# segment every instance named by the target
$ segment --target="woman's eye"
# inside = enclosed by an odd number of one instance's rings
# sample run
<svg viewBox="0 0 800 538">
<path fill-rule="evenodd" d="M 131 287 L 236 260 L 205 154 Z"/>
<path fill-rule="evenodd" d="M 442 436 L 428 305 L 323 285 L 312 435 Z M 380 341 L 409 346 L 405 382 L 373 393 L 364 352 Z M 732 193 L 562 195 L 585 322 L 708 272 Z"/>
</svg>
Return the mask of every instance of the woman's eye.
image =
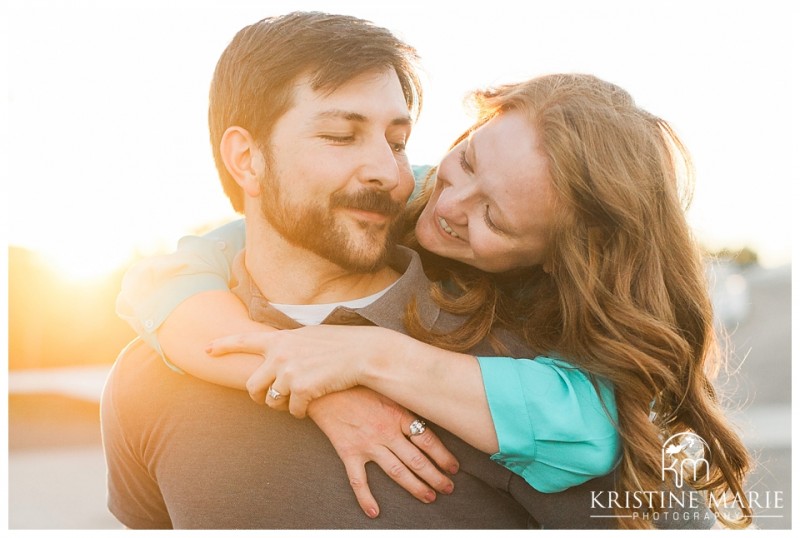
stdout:
<svg viewBox="0 0 800 538">
<path fill-rule="evenodd" d="M 498 233 L 501 233 L 501 231 L 498 227 L 492 220 L 489 213 L 489 207 L 487 204 L 485 210 L 484 214 L 484 218 L 485 222 L 489 228 Z"/>
<path fill-rule="evenodd" d="M 464 171 L 468 173 L 472 173 L 473 172 L 472 168 L 469 164 L 466 159 L 466 150 L 462 150 L 460 153 L 460 163 L 461 167 Z"/>
</svg>

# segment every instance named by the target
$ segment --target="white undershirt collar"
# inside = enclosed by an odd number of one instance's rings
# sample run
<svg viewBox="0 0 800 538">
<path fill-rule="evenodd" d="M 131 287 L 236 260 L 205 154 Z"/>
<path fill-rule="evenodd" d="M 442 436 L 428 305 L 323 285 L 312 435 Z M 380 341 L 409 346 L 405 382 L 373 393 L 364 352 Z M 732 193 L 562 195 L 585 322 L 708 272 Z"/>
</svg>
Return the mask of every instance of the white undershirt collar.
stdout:
<svg viewBox="0 0 800 538">
<path fill-rule="evenodd" d="M 299 305 L 270 303 L 270 305 L 290 318 L 303 325 L 319 325 L 338 307 L 345 307 L 353 309 L 363 308 L 373 303 L 385 294 L 395 285 L 397 280 L 384 289 L 374 294 L 362 298 L 341 302 L 321 304 Z"/>
</svg>

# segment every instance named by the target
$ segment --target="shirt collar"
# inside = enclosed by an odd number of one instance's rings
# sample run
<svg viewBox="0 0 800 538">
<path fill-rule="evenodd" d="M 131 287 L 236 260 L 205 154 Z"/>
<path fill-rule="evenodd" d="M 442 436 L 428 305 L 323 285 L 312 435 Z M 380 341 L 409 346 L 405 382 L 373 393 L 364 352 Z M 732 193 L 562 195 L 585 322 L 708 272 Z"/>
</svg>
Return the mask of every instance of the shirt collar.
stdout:
<svg viewBox="0 0 800 538">
<path fill-rule="evenodd" d="M 404 319 L 408 304 L 415 300 L 419 320 L 425 329 L 431 329 L 439 317 L 440 309 L 431 296 L 430 291 L 431 284 L 424 273 L 419 255 L 409 248 L 397 246 L 388 264 L 401 275 L 394 285 L 381 297 L 371 304 L 361 308 L 353 309 L 342 307 L 337 308 L 322 322 L 328 324 L 373 324 L 405 333 Z M 251 319 L 282 329 L 299 328 L 301 325 L 275 309 L 263 295 L 247 271 L 244 262 L 244 250 L 235 257 L 232 269 L 232 290 L 247 307 Z"/>
</svg>

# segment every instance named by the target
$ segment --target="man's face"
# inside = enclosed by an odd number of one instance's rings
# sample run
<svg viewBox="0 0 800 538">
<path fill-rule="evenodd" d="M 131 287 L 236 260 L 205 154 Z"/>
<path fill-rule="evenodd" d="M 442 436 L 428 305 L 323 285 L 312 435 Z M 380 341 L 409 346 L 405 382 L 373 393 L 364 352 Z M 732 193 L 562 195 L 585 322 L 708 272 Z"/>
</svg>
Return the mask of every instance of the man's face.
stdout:
<svg viewBox="0 0 800 538">
<path fill-rule="evenodd" d="M 329 94 L 313 91 L 304 77 L 296 84 L 294 95 L 294 106 L 279 119 L 264 150 L 266 165 L 262 182 L 261 207 L 267 222 L 289 242 L 353 272 L 371 272 L 383 266 L 398 227 L 403 208 L 414 187 L 414 178 L 404 150 L 413 126 L 398 78 L 393 70 L 363 74 Z"/>
</svg>

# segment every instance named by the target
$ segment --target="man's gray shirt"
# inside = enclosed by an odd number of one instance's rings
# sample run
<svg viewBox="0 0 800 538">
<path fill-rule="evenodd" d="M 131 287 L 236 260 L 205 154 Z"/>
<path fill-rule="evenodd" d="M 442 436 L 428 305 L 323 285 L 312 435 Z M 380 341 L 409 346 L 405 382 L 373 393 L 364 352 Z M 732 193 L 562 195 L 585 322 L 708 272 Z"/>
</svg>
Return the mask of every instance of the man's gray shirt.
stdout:
<svg viewBox="0 0 800 538">
<path fill-rule="evenodd" d="M 373 463 L 366 464 L 370 489 L 382 509 L 378 519 L 366 518 L 352 493 L 344 466 L 325 435 L 310 419 L 298 420 L 287 413 L 270 410 L 251 401 L 246 392 L 214 385 L 170 369 L 155 351 L 137 339 L 120 354 L 105 387 L 101 412 L 104 445 L 108 467 L 109 509 L 124 525 L 134 528 L 392 529 L 605 528 L 616 525 L 592 507 L 591 491 L 614 489 L 613 474 L 561 493 L 541 493 L 484 454 L 436 425 L 430 425 L 459 460 L 461 470 L 451 478 L 456 486 L 452 495 L 439 495 L 434 503 L 425 504 L 412 497 Z M 416 253 L 399 247 L 391 265 L 403 275 L 380 299 L 362 309 L 336 308 L 323 322 L 333 324 L 377 325 L 404 332 L 403 322 L 406 306 L 414 299 L 423 325 L 445 331 L 458 325 L 460 319 L 440 309 L 429 295 L 429 284 Z M 299 325 L 271 307 L 248 276 L 240 258 L 234 268 L 233 289 L 244 302 L 252 318 L 284 329 Z M 519 342 L 509 337 L 506 341 L 516 356 L 531 356 Z M 489 346 L 481 345 L 473 353 L 491 355 Z M 711 523 L 695 522 L 694 526 L 707 528 Z"/>
</svg>

